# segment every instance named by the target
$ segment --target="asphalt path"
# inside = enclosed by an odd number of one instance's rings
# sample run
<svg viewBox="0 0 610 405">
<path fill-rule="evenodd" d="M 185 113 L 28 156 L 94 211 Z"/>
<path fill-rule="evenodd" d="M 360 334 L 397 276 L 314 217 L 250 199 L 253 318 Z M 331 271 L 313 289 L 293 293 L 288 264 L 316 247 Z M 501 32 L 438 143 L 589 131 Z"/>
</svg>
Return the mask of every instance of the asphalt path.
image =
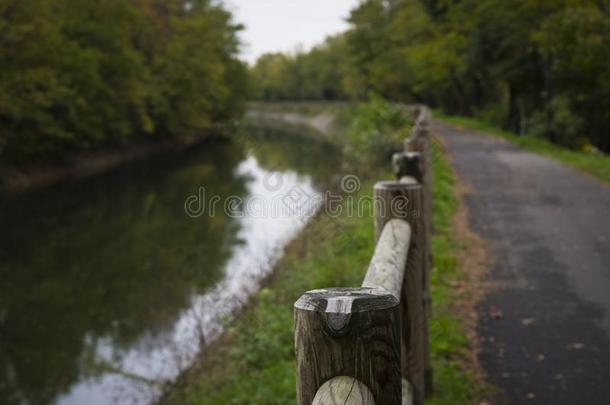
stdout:
<svg viewBox="0 0 610 405">
<path fill-rule="evenodd" d="M 454 127 L 435 121 L 432 128 L 444 142 L 457 173 L 469 189 L 464 198 L 469 211 L 470 228 L 488 242 L 492 261 L 488 282 L 493 286 L 478 307 L 480 313 L 478 331 L 482 341 L 479 357 L 490 381 L 502 389 L 511 404 L 610 404 L 610 187 L 593 178 L 545 157 L 520 149 L 503 140 L 487 135 Z"/>
</svg>

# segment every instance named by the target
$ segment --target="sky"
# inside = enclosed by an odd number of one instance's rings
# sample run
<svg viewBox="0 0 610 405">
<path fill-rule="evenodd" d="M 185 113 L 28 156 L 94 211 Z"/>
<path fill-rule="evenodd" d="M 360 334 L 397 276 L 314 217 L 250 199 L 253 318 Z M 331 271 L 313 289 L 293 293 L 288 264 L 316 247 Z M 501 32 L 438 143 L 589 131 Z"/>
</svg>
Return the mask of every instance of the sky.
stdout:
<svg viewBox="0 0 610 405">
<path fill-rule="evenodd" d="M 259 56 L 267 52 L 292 51 L 301 46 L 305 49 L 323 41 L 326 36 L 337 33 L 346 29 L 348 25 L 345 21 L 349 14 L 350 10 L 358 4 L 360 0 L 225 0 L 226 7 L 233 12 L 236 21 L 245 25 L 245 30 L 240 34 L 245 46 L 242 52 L 243 58 L 253 64 Z"/>
</svg>

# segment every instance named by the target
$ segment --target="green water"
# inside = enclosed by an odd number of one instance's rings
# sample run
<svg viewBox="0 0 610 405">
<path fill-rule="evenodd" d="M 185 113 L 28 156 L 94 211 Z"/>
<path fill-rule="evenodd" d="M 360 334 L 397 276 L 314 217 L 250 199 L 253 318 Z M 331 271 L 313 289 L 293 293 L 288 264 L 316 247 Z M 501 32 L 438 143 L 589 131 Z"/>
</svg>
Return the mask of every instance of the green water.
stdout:
<svg viewBox="0 0 610 405">
<path fill-rule="evenodd" d="M 297 227 L 292 224 L 293 218 L 234 218 L 218 210 L 214 216 L 203 215 L 193 219 L 185 214 L 185 199 L 204 186 L 208 195 L 249 197 L 254 193 L 268 193 L 263 185 L 276 175 L 285 188 L 297 186 L 320 193 L 339 165 L 337 152 L 330 146 L 292 136 L 266 133 L 236 141 L 216 140 L 182 151 L 165 154 L 98 176 L 67 181 L 48 188 L 2 199 L 0 205 L 0 403 L 67 404 L 146 403 L 157 398 L 162 382 L 170 379 L 189 362 L 201 342 L 194 342 L 189 311 L 232 272 L 234 282 L 240 283 L 240 270 L 248 260 L 270 264 Z M 214 318 L 214 311 L 205 307 L 203 315 Z M 256 282 L 248 279 L 243 284 L 250 287 Z"/>
</svg>

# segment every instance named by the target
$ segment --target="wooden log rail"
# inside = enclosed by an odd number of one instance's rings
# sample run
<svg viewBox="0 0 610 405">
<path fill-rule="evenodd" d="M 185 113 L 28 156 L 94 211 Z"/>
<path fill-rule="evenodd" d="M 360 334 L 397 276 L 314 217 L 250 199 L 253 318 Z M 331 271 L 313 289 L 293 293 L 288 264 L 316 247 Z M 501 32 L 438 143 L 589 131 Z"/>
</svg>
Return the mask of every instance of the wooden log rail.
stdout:
<svg viewBox="0 0 610 405">
<path fill-rule="evenodd" d="M 295 304 L 295 346 L 297 366 L 297 401 L 298 405 L 367 404 L 387 405 L 402 404 L 422 405 L 432 390 L 432 372 L 430 364 L 428 322 L 430 315 L 429 274 L 432 264 L 430 249 L 432 202 L 431 143 L 429 129 L 430 112 L 425 106 L 416 106 L 414 110 L 414 122 L 410 136 L 404 143 L 405 152 L 394 154 L 392 162 L 396 180 L 378 182 L 374 188 L 374 219 L 376 246 L 374 254 L 360 288 L 331 288 L 306 292 Z"/>
</svg>

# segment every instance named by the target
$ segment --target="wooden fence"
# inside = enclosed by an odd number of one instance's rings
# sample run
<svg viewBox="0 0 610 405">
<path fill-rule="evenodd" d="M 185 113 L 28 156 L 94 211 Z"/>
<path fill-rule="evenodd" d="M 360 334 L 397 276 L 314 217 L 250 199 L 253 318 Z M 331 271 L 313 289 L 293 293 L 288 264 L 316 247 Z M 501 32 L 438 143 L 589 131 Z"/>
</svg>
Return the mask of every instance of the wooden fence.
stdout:
<svg viewBox="0 0 610 405">
<path fill-rule="evenodd" d="M 297 365 L 297 401 L 298 405 L 363 404 L 375 404 L 379 405 L 408 404 L 421 405 L 432 390 L 432 373 L 429 354 L 428 321 L 430 314 L 430 298 L 428 290 L 428 273 L 431 266 L 430 246 L 432 201 L 431 142 L 428 128 L 430 113 L 426 107 L 419 106 L 414 109 L 414 124 L 409 138 L 405 141 L 404 152 L 395 154 L 392 161 L 396 180 L 378 182 L 374 188 L 374 219 L 376 248 L 361 288 L 331 288 L 306 292 L 295 304 L 295 345 Z"/>
</svg>

